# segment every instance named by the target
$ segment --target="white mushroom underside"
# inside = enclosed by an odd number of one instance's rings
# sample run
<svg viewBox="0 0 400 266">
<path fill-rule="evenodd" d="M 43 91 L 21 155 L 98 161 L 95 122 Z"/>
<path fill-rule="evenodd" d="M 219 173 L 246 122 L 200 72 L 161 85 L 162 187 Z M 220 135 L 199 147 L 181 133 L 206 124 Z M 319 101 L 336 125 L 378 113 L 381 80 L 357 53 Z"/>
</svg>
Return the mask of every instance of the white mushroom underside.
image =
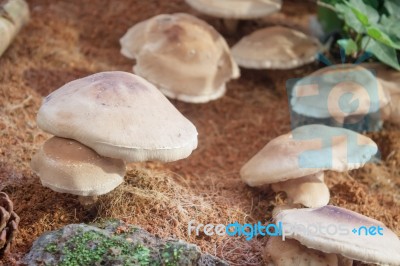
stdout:
<svg viewBox="0 0 400 266">
<path fill-rule="evenodd" d="M 291 69 L 305 65 L 313 62 L 316 60 L 316 56 L 311 56 L 307 58 L 284 60 L 278 61 L 280 60 L 264 60 L 260 59 L 254 60 L 250 60 L 246 58 L 241 57 L 238 55 L 234 55 L 235 60 L 236 62 L 240 67 L 252 69 Z"/>
<path fill-rule="evenodd" d="M 170 90 L 166 88 L 161 87 L 159 88 L 162 93 L 168 97 L 172 99 L 177 99 L 185 102 L 192 103 L 204 103 L 221 98 L 225 93 L 226 91 L 226 86 L 224 83 L 221 87 L 216 90 L 214 90 L 212 94 L 206 95 L 193 95 L 177 94 L 173 91 Z"/>
<path fill-rule="evenodd" d="M 282 4 L 280 0 L 236 0 L 232 2 L 232 0 L 186 0 L 187 3 L 193 8 L 200 12 L 216 17 L 230 19 L 254 19 L 263 17 L 280 10 Z"/>
</svg>

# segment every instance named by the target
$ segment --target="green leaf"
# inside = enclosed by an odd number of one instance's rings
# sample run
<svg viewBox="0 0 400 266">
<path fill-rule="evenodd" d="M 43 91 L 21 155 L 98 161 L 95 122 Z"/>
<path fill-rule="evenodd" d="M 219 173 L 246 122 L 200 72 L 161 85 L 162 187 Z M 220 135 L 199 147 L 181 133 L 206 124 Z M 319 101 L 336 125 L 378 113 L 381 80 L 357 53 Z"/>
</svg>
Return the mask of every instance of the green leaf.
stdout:
<svg viewBox="0 0 400 266">
<path fill-rule="evenodd" d="M 397 18 L 400 18 L 400 2 L 397 0 L 385 0 L 384 2 L 384 6 L 389 14 L 390 15 Z"/>
<path fill-rule="evenodd" d="M 368 5 L 367 5 L 361 0 L 350 0 L 349 2 L 345 2 L 351 9 L 354 14 L 361 23 L 363 26 L 367 26 L 371 24 L 376 23 L 378 22 L 380 17 L 377 11 L 372 6 Z"/>
<path fill-rule="evenodd" d="M 364 33 L 366 32 L 365 28 L 361 22 L 360 22 L 356 16 L 352 11 L 352 9 L 348 6 L 344 4 L 336 4 L 335 7 L 338 13 L 338 16 L 343 19 L 348 26 L 352 28 L 358 33 Z"/>
<path fill-rule="evenodd" d="M 346 55 L 352 55 L 358 52 L 358 48 L 356 43 L 351 39 L 341 39 L 336 42 L 340 45 L 338 46 L 342 47 L 345 51 Z"/>
<path fill-rule="evenodd" d="M 379 1 L 377 0 L 363 0 L 363 2 L 367 5 L 369 5 L 375 9 L 378 9 L 379 5 Z"/>
<path fill-rule="evenodd" d="M 318 20 L 320 23 L 325 33 L 330 33 L 334 31 L 342 29 L 344 23 L 343 20 L 339 19 L 339 18 L 335 12 L 325 7 L 318 7 L 317 12 Z"/>
<path fill-rule="evenodd" d="M 384 15 L 381 18 L 380 25 L 379 23 L 380 28 L 381 28 L 391 36 L 400 39 L 400 26 L 399 19 L 395 17 L 391 16 L 392 17 L 388 17 Z"/>
<path fill-rule="evenodd" d="M 397 40 L 393 39 L 387 34 L 383 31 L 377 26 L 369 26 L 367 29 L 367 34 L 374 39 L 386 45 L 396 49 L 400 49 L 400 44 L 397 43 Z"/>
<path fill-rule="evenodd" d="M 365 50 L 371 53 L 378 59 L 383 63 L 392 67 L 396 69 L 396 70 L 400 70 L 400 67 L 399 62 L 397 58 L 396 50 L 395 49 L 368 37 L 364 37 L 362 41 L 362 47 L 365 47 Z"/>
</svg>

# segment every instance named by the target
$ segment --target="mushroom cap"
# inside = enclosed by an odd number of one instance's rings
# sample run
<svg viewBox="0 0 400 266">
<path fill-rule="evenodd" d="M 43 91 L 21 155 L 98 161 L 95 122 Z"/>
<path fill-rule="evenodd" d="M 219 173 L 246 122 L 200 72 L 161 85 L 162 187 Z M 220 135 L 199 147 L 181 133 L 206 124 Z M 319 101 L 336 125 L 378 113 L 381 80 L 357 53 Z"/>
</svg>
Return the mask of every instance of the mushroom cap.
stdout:
<svg viewBox="0 0 400 266">
<path fill-rule="evenodd" d="M 240 171 L 241 179 L 251 186 L 260 186 L 266 184 L 270 184 L 315 174 L 324 170 L 331 170 L 341 172 L 359 168 L 363 166 L 378 150 L 377 145 L 369 138 L 353 131 L 347 129 L 327 126 L 323 125 L 306 125 L 295 129 L 290 133 L 282 135 L 272 140 L 243 166 Z"/>
<path fill-rule="evenodd" d="M 389 104 L 385 106 L 382 110 L 382 115 L 383 119 L 395 123 L 400 124 L 400 72 L 392 69 L 387 66 L 380 63 L 363 63 L 362 66 L 375 72 L 377 77 L 385 92 L 390 95 L 390 100 Z"/>
<path fill-rule="evenodd" d="M 292 110 L 299 114 L 316 118 L 327 118 L 331 117 L 340 119 L 341 122 L 346 117 L 352 115 L 364 115 L 378 111 L 390 102 L 390 95 L 383 90 L 381 82 L 367 69 L 359 65 L 344 64 L 325 67 L 320 69 L 308 76 L 297 81 L 294 87 L 290 103 Z M 342 110 L 355 104 L 357 105 L 355 109 L 351 110 Z M 340 103 L 347 99 L 342 97 L 347 97 L 348 104 L 343 105 Z"/>
<path fill-rule="evenodd" d="M 195 126 L 179 112 L 157 88 L 142 78 L 131 73 L 116 71 L 112 72 L 102 72 L 70 82 L 53 92 L 45 98 L 37 116 L 37 123 L 40 128 L 49 133 L 57 136 L 76 140 L 91 148 L 101 155 L 112 158 L 122 159 L 129 162 L 137 162 L 151 160 L 155 160 L 167 162 L 186 158 L 197 146 L 197 132 Z"/>
<path fill-rule="evenodd" d="M 282 0 L 186 0 L 186 3 L 196 10 L 200 12 L 211 16 L 228 19 L 254 19 L 263 17 L 280 10 L 282 5 Z"/>
<path fill-rule="evenodd" d="M 238 65 L 245 68 L 264 69 L 289 69 L 294 68 L 313 62 L 317 57 L 318 52 L 321 51 L 321 45 L 315 37 L 308 36 L 301 32 L 296 30 L 280 26 L 274 26 L 261 29 L 254 32 L 249 35 L 242 38 L 237 44 L 232 47 L 232 54 Z"/>
<path fill-rule="evenodd" d="M 265 250 L 265 257 L 270 259 L 265 259 L 273 262 L 273 266 L 286 266 L 288 265 L 305 266 L 311 265 L 316 266 L 338 266 L 338 257 L 336 254 L 332 254 L 324 253 L 318 250 L 308 248 L 302 245 L 298 241 L 291 239 L 287 239 L 286 238 L 284 242 L 280 237 L 269 237 Z"/>
<path fill-rule="evenodd" d="M 330 193 L 328 188 L 324 181 L 324 172 L 322 171 L 315 174 L 295 179 L 292 179 L 285 181 L 272 184 L 272 189 L 276 192 L 280 191 L 284 191 L 293 204 L 301 204 L 307 207 L 315 208 L 324 206 L 328 204 L 330 197 Z"/>
<path fill-rule="evenodd" d="M 231 79 L 240 77 L 239 69 L 230 54 L 230 50 L 225 40 L 214 28 L 198 18 L 187 14 L 179 13 L 175 14 L 162 14 L 139 23 L 130 28 L 120 41 L 122 54 L 136 59 L 135 73 L 145 78 L 156 85 L 166 96 L 187 102 L 198 103 L 206 102 L 222 97 L 225 92 L 225 83 Z"/>
<path fill-rule="evenodd" d="M 58 192 L 84 196 L 93 196 L 105 194 L 111 191 L 123 182 L 125 171 L 125 164 L 122 160 L 103 157 L 99 155 L 93 150 L 74 140 L 56 137 L 52 137 L 46 141 L 36 154 L 32 158 L 31 163 L 31 167 L 35 173 L 39 176 L 43 186 L 48 187 L 53 190 Z"/>
<path fill-rule="evenodd" d="M 335 253 L 351 259 L 368 263 L 387 264 L 400 265 L 400 241 L 396 235 L 382 223 L 373 219 L 343 208 L 332 206 L 324 206 L 324 207 L 313 209 L 312 208 L 302 209 L 283 210 L 276 215 L 276 222 L 282 222 L 282 226 L 285 233 L 290 227 L 290 234 L 285 235 L 286 238 L 295 239 L 305 246 L 322 251 L 326 253 Z M 375 230 L 376 235 L 365 235 L 364 231 L 359 235 L 357 231 L 362 225 L 368 228 L 381 226 L 383 235 L 379 235 Z M 328 234 L 327 227 L 333 227 L 335 224 L 336 234 L 332 228 Z M 319 226 L 320 230 L 315 230 L 315 226 Z M 310 227 L 314 228 L 309 230 L 303 230 Z M 356 229 L 356 233 L 351 230 Z M 323 226 L 326 228 L 322 231 Z"/>
</svg>

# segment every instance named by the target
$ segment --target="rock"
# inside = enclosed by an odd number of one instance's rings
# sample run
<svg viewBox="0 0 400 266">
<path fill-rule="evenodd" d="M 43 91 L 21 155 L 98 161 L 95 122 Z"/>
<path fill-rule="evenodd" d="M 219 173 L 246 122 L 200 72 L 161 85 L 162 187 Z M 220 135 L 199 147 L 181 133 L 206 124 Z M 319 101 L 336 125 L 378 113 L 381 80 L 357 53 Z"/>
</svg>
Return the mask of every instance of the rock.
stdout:
<svg viewBox="0 0 400 266">
<path fill-rule="evenodd" d="M 59 230 L 45 233 L 35 241 L 29 253 L 25 256 L 24 261 L 28 266 L 51 265 L 114 265 L 128 266 L 133 265 L 166 265 L 171 266 L 176 265 L 223 266 L 228 265 L 228 263 L 208 254 L 201 253 L 200 248 L 195 245 L 180 240 L 168 239 L 162 239 L 151 234 L 140 228 L 120 222 L 113 222 L 105 223 L 101 228 L 84 224 L 74 224 L 68 225 Z"/>
</svg>

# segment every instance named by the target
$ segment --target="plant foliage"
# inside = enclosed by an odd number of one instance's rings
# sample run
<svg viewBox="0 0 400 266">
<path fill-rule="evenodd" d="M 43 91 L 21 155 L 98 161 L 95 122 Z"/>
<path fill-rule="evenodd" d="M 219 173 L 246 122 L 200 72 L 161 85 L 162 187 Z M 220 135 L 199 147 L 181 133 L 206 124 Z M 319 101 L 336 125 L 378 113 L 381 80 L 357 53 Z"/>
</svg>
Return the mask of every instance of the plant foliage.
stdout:
<svg viewBox="0 0 400 266">
<path fill-rule="evenodd" d="M 400 49 L 400 1 L 396 0 L 386 0 L 382 1 L 374 0 L 324 0 L 322 6 L 322 11 L 319 12 L 319 17 L 322 25 L 326 31 L 331 31 L 341 27 L 342 34 L 343 38 L 338 40 L 337 44 L 345 51 L 347 55 L 358 56 L 365 52 L 369 52 L 382 62 L 400 71 L 400 67 L 396 51 Z M 343 23 L 338 23 L 338 19 Z"/>
</svg>

